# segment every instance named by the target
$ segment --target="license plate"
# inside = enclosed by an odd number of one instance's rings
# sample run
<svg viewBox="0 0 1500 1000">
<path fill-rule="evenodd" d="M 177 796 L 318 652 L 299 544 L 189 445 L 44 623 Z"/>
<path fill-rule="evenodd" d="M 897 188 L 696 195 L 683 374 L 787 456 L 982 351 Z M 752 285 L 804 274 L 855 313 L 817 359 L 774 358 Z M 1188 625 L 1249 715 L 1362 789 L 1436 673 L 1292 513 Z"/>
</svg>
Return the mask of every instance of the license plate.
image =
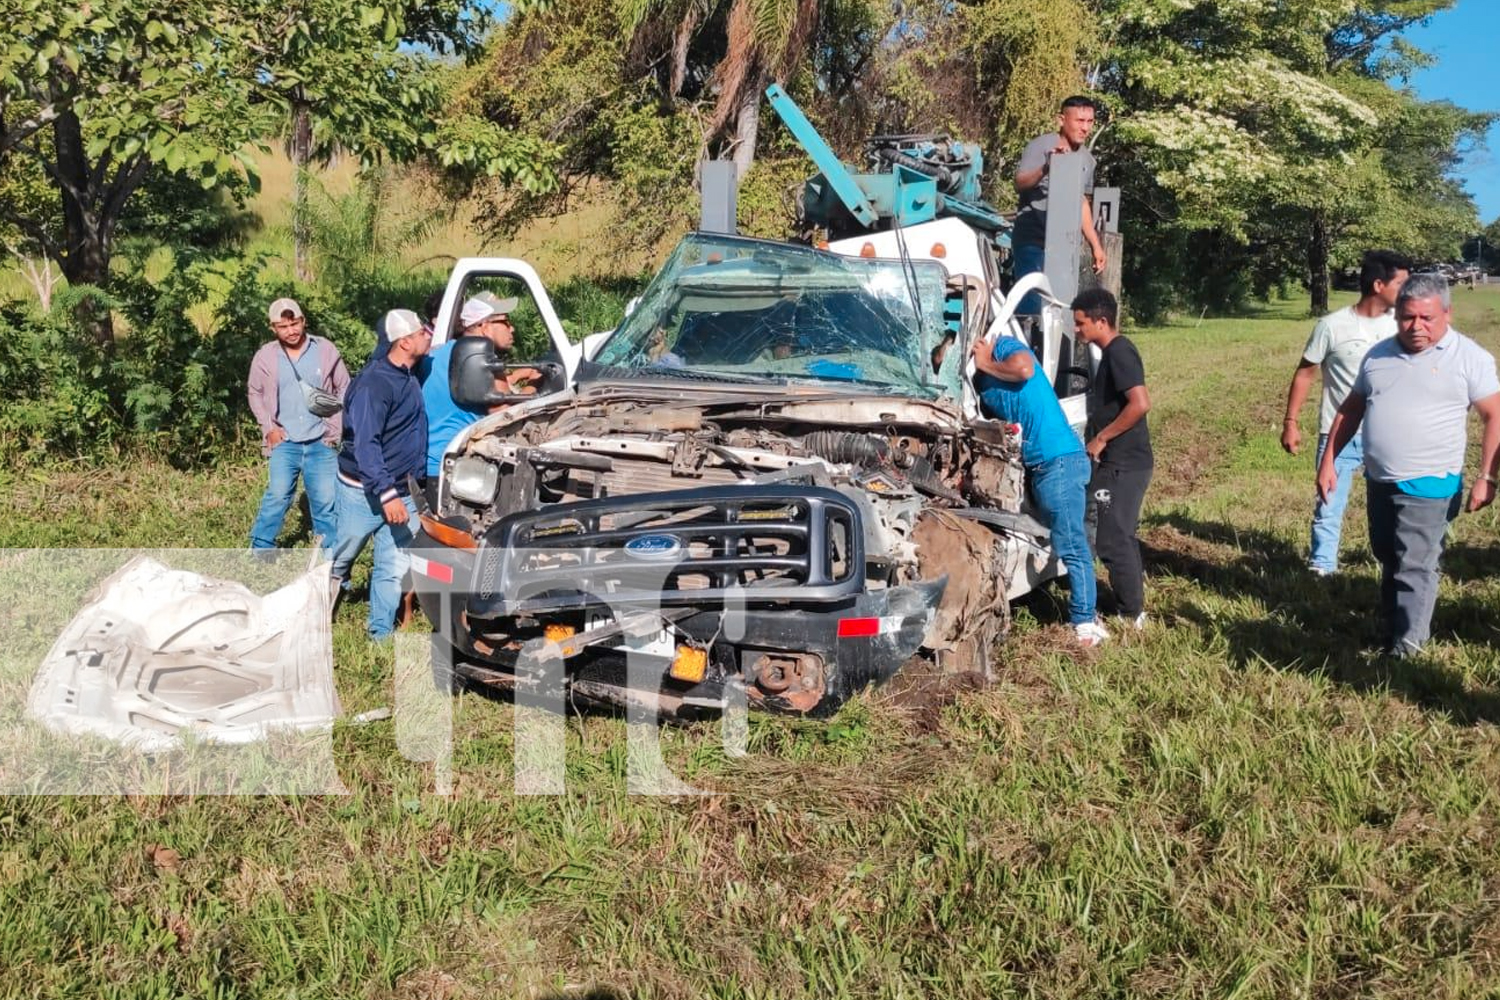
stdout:
<svg viewBox="0 0 1500 1000">
<path fill-rule="evenodd" d="M 670 628 L 664 627 L 657 632 L 644 636 L 635 637 L 623 635 L 613 640 L 609 640 L 605 644 L 613 648 L 627 649 L 661 657 L 672 657 L 675 653 L 674 637 Z M 611 615 L 590 615 L 587 622 L 587 629 L 589 630 L 614 624 L 615 620 Z"/>
</svg>

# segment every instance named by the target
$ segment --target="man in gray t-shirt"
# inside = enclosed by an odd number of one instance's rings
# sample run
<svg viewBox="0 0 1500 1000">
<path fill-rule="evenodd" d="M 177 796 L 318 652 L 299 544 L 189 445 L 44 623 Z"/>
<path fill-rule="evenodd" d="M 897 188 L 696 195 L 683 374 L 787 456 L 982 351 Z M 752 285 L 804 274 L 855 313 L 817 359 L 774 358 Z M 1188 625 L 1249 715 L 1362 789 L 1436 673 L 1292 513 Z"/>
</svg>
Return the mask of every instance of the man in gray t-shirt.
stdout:
<svg viewBox="0 0 1500 1000">
<path fill-rule="evenodd" d="M 1354 383 L 1334 419 L 1318 469 L 1317 490 L 1325 503 L 1337 486 L 1336 455 L 1363 428 L 1371 550 L 1382 566 L 1381 602 L 1387 652 L 1400 658 L 1418 652 L 1428 639 L 1439 579 L 1438 563 L 1447 526 L 1460 510 L 1468 409 L 1478 411 L 1485 426 L 1479 468 L 1467 507 L 1472 513 L 1494 501 L 1497 464 L 1500 460 L 1500 385 L 1493 356 L 1450 326 L 1450 297 L 1446 279 L 1433 273 L 1409 277 L 1397 298 L 1397 336 L 1374 345 L 1365 356 Z"/>
<path fill-rule="evenodd" d="M 1080 217 L 1082 232 L 1092 251 L 1094 273 L 1102 273 L 1107 263 L 1107 257 L 1094 226 L 1090 200 L 1094 186 L 1095 159 L 1085 143 L 1094 126 L 1095 106 L 1091 99 L 1076 94 L 1063 102 L 1058 120 L 1058 129 L 1032 140 L 1023 151 L 1014 176 L 1019 205 L 1012 234 L 1013 273 L 1015 279 L 1043 270 L 1051 161 L 1058 156 L 1079 156 L 1084 158 L 1084 193 Z M 1040 311 L 1040 300 L 1034 295 L 1028 295 L 1017 311 L 1023 314 L 1034 314 Z"/>
</svg>

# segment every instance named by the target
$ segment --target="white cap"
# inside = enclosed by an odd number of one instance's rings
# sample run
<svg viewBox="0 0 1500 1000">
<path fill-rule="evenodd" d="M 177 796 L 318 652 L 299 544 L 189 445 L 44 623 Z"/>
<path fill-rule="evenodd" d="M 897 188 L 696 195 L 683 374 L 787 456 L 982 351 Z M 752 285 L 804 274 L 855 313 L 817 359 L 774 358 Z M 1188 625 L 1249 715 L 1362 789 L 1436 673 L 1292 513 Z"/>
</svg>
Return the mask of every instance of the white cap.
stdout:
<svg viewBox="0 0 1500 1000">
<path fill-rule="evenodd" d="M 284 320 L 286 313 L 290 313 L 293 319 L 303 318 L 303 313 L 299 305 L 294 299 L 284 297 L 277 299 L 271 303 L 268 309 L 268 315 L 271 322 L 275 323 Z"/>
<path fill-rule="evenodd" d="M 424 325 L 415 312 L 409 309 L 393 309 L 388 312 L 384 319 L 384 332 L 386 340 L 392 344 L 407 336 L 420 332 L 424 329 Z"/>
<path fill-rule="evenodd" d="M 507 315 L 516 308 L 518 300 L 514 298 L 500 299 L 485 290 L 465 301 L 460 314 L 461 326 L 466 329 L 484 321 L 495 315 Z"/>
</svg>

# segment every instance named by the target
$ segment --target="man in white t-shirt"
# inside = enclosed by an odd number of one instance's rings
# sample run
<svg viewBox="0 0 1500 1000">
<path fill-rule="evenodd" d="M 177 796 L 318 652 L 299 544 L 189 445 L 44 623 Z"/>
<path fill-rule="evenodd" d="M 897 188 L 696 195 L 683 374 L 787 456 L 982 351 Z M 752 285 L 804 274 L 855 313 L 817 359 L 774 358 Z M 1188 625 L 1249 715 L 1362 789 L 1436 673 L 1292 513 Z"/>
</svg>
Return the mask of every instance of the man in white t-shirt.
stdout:
<svg viewBox="0 0 1500 1000">
<path fill-rule="evenodd" d="M 1298 415 L 1316 376 L 1321 373 L 1323 385 L 1316 464 L 1320 462 L 1336 412 L 1350 391 L 1367 351 L 1375 344 L 1397 333 L 1393 311 L 1397 297 L 1411 270 L 1407 258 L 1386 249 L 1365 252 L 1360 272 L 1360 300 L 1354 305 L 1332 312 L 1318 321 L 1308 341 L 1289 388 L 1281 444 L 1289 454 L 1298 454 L 1301 440 Z M 1337 572 L 1342 522 L 1352 477 L 1363 461 L 1362 439 L 1357 434 L 1335 457 L 1338 485 L 1326 500 L 1316 501 L 1311 529 L 1310 568 L 1320 576 Z"/>
</svg>

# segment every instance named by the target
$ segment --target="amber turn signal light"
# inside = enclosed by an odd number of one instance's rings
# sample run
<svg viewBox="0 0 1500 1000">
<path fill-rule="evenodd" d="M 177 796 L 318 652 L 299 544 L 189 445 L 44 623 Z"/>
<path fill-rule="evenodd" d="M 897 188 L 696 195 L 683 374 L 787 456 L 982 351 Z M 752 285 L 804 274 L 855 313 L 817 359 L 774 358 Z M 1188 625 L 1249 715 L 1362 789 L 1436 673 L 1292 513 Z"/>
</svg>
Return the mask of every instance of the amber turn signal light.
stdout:
<svg viewBox="0 0 1500 1000">
<path fill-rule="evenodd" d="M 677 680 L 692 683 L 701 682 L 706 675 L 707 653 L 706 649 L 683 645 L 679 645 L 669 670 L 669 676 Z"/>
<path fill-rule="evenodd" d="M 477 551 L 477 540 L 465 530 L 446 524 L 427 514 L 421 514 L 420 519 L 423 530 L 430 537 L 441 544 L 454 548 L 470 551 Z"/>
</svg>

